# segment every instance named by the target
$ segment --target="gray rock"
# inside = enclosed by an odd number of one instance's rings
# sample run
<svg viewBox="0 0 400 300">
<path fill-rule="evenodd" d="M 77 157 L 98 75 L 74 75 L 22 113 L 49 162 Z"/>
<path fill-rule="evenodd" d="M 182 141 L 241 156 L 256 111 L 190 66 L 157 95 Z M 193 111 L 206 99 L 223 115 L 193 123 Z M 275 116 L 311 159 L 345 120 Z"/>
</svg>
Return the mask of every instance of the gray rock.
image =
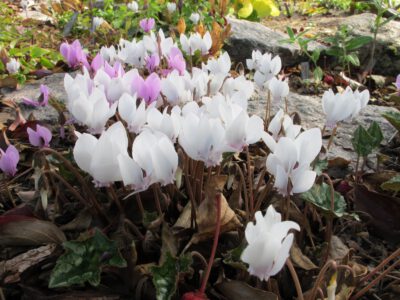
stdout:
<svg viewBox="0 0 400 300">
<path fill-rule="evenodd" d="M 357 159 L 357 156 L 353 149 L 351 141 L 353 133 L 359 124 L 367 127 L 375 120 L 380 126 L 384 136 L 383 144 L 386 144 L 390 138 L 394 135 L 396 131 L 394 127 L 381 116 L 382 113 L 389 111 L 395 111 L 395 108 L 373 105 L 368 105 L 354 121 L 350 122 L 343 122 L 339 125 L 336 136 L 327 157 L 342 157 L 353 162 L 353 167 Z M 322 109 L 321 96 L 315 96 L 301 95 L 294 93 L 290 93 L 288 99 L 288 108 L 289 112 L 297 112 L 301 118 L 301 124 L 306 130 L 314 127 L 318 127 L 322 129 L 325 123 L 325 116 Z M 267 93 L 264 91 L 257 90 L 255 95 L 249 104 L 249 111 L 263 117 L 265 116 L 265 109 L 267 101 Z M 374 166 L 376 162 L 373 155 L 369 155 L 370 165 Z M 273 104 L 273 114 L 279 109 L 280 104 Z M 327 146 L 329 140 L 324 140 L 324 145 Z"/>
<path fill-rule="evenodd" d="M 34 115 L 35 119 L 42 120 L 47 123 L 54 124 L 58 122 L 58 114 L 56 110 L 50 105 L 43 107 L 34 107 L 23 104 L 22 98 L 25 97 L 33 99 L 37 99 L 40 93 L 39 90 L 40 84 L 44 84 L 48 86 L 50 91 L 50 95 L 56 99 L 65 102 L 66 100 L 66 95 L 64 89 L 64 79 L 65 73 L 58 73 L 45 77 L 43 79 L 28 83 L 14 91 L 5 94 L 3 99 L 8 100 L 6 99 L 14 100 L 20 107 L 23 114 L 26 119 L 31 113 Z"/>
<path fill-rule="evenodd" d="M 245 63 L 246 58 L 251 58 L 251 54 L 253 50 L 259 50 L 262 52 L 268 52 L 281 57 L 282 63 L 286 66 L 294 65 L 306 60 L 305 55 L 301 54 L 300 49 L 297 45 L 286 43 L 281 41 L 289 38 L 287 34 L 271 29 L 259 23 L 235 19 L 229 19 L 228 21 L 232 27 L 232 34 L 224 48 L 236 62 L 240 62 Z M 317 47 L 322 48 L 326 47 L 321 44 L 312 41 L 308 46 L 311 51 Z"/>
<path fill-rule="evenodd" d="M 400 71 L 400 21 L 391 21 L 378 31 L 376 48 L 374 57 L 376 61 L 373 72 L 379 74 L 396 76 Z M 376 15 L 371 13 L 362 13 L 364 14 L 350 16 L 344 19 L 342 24 L 348 25 L 354 35 L 360 35 L 373 36 L 371 28 L 375 21 Z M 359 51 L 360 61 L 365 63 L 369 54 L 371 45 L 367 45 Z"/>
</svg>

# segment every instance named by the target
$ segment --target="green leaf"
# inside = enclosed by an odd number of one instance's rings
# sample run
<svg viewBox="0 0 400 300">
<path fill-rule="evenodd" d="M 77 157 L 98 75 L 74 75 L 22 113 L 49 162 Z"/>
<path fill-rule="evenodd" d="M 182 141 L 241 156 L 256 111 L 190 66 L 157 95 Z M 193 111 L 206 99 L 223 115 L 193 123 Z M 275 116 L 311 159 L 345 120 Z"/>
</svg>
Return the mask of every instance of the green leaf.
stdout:
<svg viewBox="0 0 400 300">
<path fill-rule="evenodd" d="M 398 193 L 400 190 L 400 175 L 398 175 L 381 184 L 381 188 L 384 190 L 392 191 L 396 193 Z"/>
<path fill-rule="evenodd" d="M 353 38 L 345 44 L 345 49 L 346 47 L 347 52 L 351 52 L 360 48 L 365 45 L 369 43 L 373 40 L 372 37 L 368 36 L 359 36 Z"/>
<path fill-rule="evenodd" d="M 353 53 L 349 54 L 345 56 L 345 60 L 349 62 L 353 65 L 356 66 L 360 66 L 360 62 L 358 57 L 357 54 Z"/>
<path fill-rule="evenodd" d="M 169 300 L 174 295 L 176 291 L 178 278 L 180 273 L 188 272 L 190 267 L 192 263 L 192 259 L 189 253 L 183 256 L 176 258 L 172 257 L 170 253 L 167 253 L 165 262 L 160 266 L 151 267 L 151 271 L 153 275 L 153 283 L 156 288 L 156 296 L 157 300 Z"/>
<path fill-rule="evenodd" d="M 320 67 L 316 67 L 313 72 L 314 77 L 316 81 L 321 81 L 323 77 L 323 71 Z"/>
<path fill-rule="evenodd" d="M 126 262 L 122 257 L 119 252 L 114 241 L 109 240 L 100 230 L 96 229 L 93 235 L 83 240 L 71 241 L 63 243 L 66 253 L 58 258 L 56 265 L 51 274 L 49 284 L 49 288 L 66 287 L 73 285 L 82 285 L 87 282 L 94 286 L 98 286 L 100 283 L 102 268 L 105 266 L 126 267 Z"/>
<path fill-rule="evenodd" d="M 244 19 L 249 17 L 253 12 L 253 6 L 250 0 L 245 0 L 242 5 L 242 6 L 238 11 L 238 17 Z"/>
<path fill-rule="evenodd" d="M 368 131 L 364 129 L 360 124 L 359 126 L 355 131 L 353 135 L 352 142 L 354 149 L 359 156 L 365 157 L 369 155 L 372 151 L 374 147 L 370 144 L 372 138 L 368 132 Z"/>
<path fill-rule="evenodd" d="M 291 27 L 287 26 L 286 29 L 289 36 L 291 40 L 295 40 L 295 35 Z"/>
<path fill-rule="evenodd" d="M 248 243 L 242 242 L 239 246 L 235 248 L 228 251 L 227 253 L 223 254 L 224 260 L 223 258 L 223 263 L 228 265 L 236 269 L 247 271 L 248 267 L 241 259 L 241 255 Z"/>
<path fill-rule="evenodd" d="M 30 54 L 31 58 L 38 58 L 48 53 L 50 51 L 36 46 L 32 46 L 30 50 Z"/>
<path fill-rule="evenodd" d="M 391 123 L 391 125 L 395 127 L 397 131 L 400 131 L 400 112 L 394 111 L 389 111 L 382 114 L 382 115 L 387 121 Z"/>
<path fill-rule="evenodd" d="M 326 158 L 322 160 L 318 159 L 317 160 L 314 166 L 314 170 L 317 174 L 318 177 L 323 171 L 328 169 L 328 159 Z"/>
<path fill-rule="evenodd" d="M 314 50 L 311 56 L 314 63 L 315 64 L 316 64 L 320 56 L 320 54 L 321 50 L 317 48 L 317 49 Z"/>
<path fill-rule="evenodd" d="M 52 69 L 54 66 L 54 64 L 48 59 L 44 57 L 41 57 L 40 60 L 41 65 L 47 68 L 48 69 Z"/>
<path fill-rule="evenodd" d="M 337 217 L 342 217 L 345 213 L 346 207 L 346 203 L 344 197 L 339 193 L 335 191 L 334 194 L 334 209 L 331 213 L 331 189 L 329 185 L 323 182 L 321 186 L 316 184 L 307 192 L 301 194 L 302 199 L 309 202 L 323 210 L 323 212 L 328 213 L 328 214 L 333 213 Z"/>
<path fill-rule="evenodd" d="M 373 121 L 369 128 L 368 129 L 368 133 L 370 134 L 371 138 L 370 143 L 373 148 L 375 148 L 379 146 L 383 139 L 383 134 L 379 125 L 376 121 Z"/>
</svg>

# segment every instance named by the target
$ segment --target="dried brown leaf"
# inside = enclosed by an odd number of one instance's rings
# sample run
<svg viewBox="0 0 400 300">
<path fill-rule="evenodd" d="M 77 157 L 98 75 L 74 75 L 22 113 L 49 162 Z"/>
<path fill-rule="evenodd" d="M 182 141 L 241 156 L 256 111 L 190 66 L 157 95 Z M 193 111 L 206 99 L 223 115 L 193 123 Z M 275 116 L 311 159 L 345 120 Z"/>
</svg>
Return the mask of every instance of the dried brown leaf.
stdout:
<svg viewBox="0 0 400 300">
<path fill-rule="evenodd" d="M 225 299 L 236 300 L 250 299 L 255 300 L 278 300 L 278 296 L 274 293 L 254 288 L 242 281 L 230 280 L 224 280 L 224 281 L 216 285 L 216 288 L 227 298 Z"/>
<path fill-rule="evenodd" d="M 50 222 L 24 216 L 10 215 L 5 216 L 0 216 L 0 245 L 5 246 L 33 246 L 47 244 L 51 243 L 60 244 L 66 241 L 64 233 L 54 224 Z"/>
<path fill-rule="evenodd" d="M 318 265 L 317 267 L 308 257 L 303 254 L 301 250 L 296 243 L 294 243 L 290 251 L 290 256 L 293 263 L 296 267 L 299 267 L 305 270 L 310 271 L 308 270 L 318 269 Z"/>
</svg>

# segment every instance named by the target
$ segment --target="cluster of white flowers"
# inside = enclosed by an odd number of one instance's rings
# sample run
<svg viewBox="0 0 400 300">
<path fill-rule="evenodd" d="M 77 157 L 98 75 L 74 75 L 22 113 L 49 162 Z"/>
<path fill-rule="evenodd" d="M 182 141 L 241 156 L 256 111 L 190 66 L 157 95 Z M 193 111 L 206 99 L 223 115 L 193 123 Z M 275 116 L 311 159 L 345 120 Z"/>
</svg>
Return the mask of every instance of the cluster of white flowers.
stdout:
<svg viewBox="0 0 400 300">
<path fill-rule="evenodd" d="M 92 70 L 83 69 L 83 73 L 73 78 L 69 75 L 65 76 L 64 83 L 68 98 L 67 107 L 75 121 L 87 126 L 89 134 L 78 134 L 79 138 L 74 150 L 76 161 L 81 168 L 91 174 L 97 184 L 106 185 L 119 180 L 136 190 L 146 189 L 151 183 L 158 182 L 164 184 L 171 183 L 177 167 L 177 155 L 173 144 L 178 143 L 190 158 L 204 162 L 206 166 L 216 166 L 221 162 L 223 153 L 241 151 L 247 146 L 260 140 L 264 132 L 264 121 L 258 116 L 250 116 L 247 112 L 247 103 L 254 91 L 253 83 L 242 75 L 235 78 L 230 75 L 231 61 L 227 52 L 216 59 L 212 58 L 200 68 L 191 68 L 191 72 L 187 71 L 183 55 L 170 38 L 166 38 L 160 31 L 157 37 L 151 32 L 138 42 L 121 41 L 119 49 L 102 47 L 99 55 L 91 62 Z M 166 64 L 143 79 L 141 69 L 132 68 L 125 73 L 124 66 L 132 62 L 131 58 L 137 45 L 143 44 L 144 53 L 141 62 L 156 53 L 155 44 L 156 40 L 160 41 L 160 49 Z M 118 111 L 119 116 L 126 124 L 126 130 L 136 135 L 132 148 L 137 150 L 132 152 L 131 156 L 126 153 L 128 148 L 126 132 L 122 132 L 122 123 L 116 123 L 104 131 L 109 120 Z M 141 145 L 153 150 L 151 157 L 135 154 L 141 152 Z M 198 33 L 180 40 L 206 39 L 210 36 L 208 32 L 202 37 Z M 114 158 L 108 160 L 106 168 L 97 166 L 104 154 Z M 195 42 L 190 46 L 207 53 L 211 45 L 211 38 L 208 46 L 198 49 Z M 129 165 L 133 168 L 133 177 L 127 177 Z M 160 163 L 160 157 L 166 158 L 172 164 Z M 159 148 L 152 142 L 157 140 L 161 143 Z M 101 134 L 99 139 L 90 134 Z M 90 155 L 92 159 L 86 159 Z"/>
<path fill-rule="evenodd" d="M 323 96 L 322 100 L 322 104 L 323 110 L 327 117 L 326 121 L 326 125 L 328 128 L 332 128 L 336 126 L 338 122 L 349 120 L 356 117 L 362 109 L 366 107 L 369 101 L 370 97 L 369 91 L 367 90 L 360 92 L 357 90 L 353 92 L 351 88 L 347 87 L 345 91 L 341 93 L 334 94 L 332 90 L 326 91 Z"/>
<path fill-rule="evenodd" d="M 119 181 L 136 192 L 146 190 L 152 183 L 173 184 L 178 166 L 177 147 L 181 147 L 190 159 L 204 162 L 206 168 L 220 165 L 224 152 L 240 152 L 246 147 L 262 139 L 271 151 L 266 162 L 267 171 L 275 177 L 274 185 L 283 196 L 307 191 L 314 183 L 316 175 L 310 165 L 319 153 L 322 145 L 321 129 L 314 128 L 301 132 L 301 126 L 294 124 L 292 118 L 284 110 L 279 110 L 265 132 L 263 119 L 255 115 L 250 116 L 247 111 L 248 103 L 254 91 L 254 83 L 243 75 L 231 76 L 231 60 L 227 52 L 216 58 L 211 58 L 199 68 L 193 67 L 188 72 L 183 53 L 189 56 L 196 52 L 207 55 L 212 45 L 211 33 L 180 35 L 180 47 L 160 30 L 157 35 L 151 31 L 139 41 L 121 40 L 118 47 L 103 47 L 92 61 L 89 71 L 85 66 L 82 73 L 73 78 L 66 74 L 64 83 L 68 98 L 67 106 L 74 120 L 87 126 L 89 133 L 76 133 L 78 137 L 73 153 L 79 167 L 90 174 L 100 187 Z M 290 229 L 301 230 L 295 222 L 281 222 L 281 217 L 271 206 L 263 219 L 261 212 L 255 213 L 257 224 L 249 223 L 246 229 L 246 238 L 249 243 L 241 258 L 250 264 L 250 273 L 266 280 L 281 269 L 286 259 L 293 240 L 293 234 L 287 234 Z M 254 80 L 259 87 L 268 89 L 274 101 L 279 101 L 287 97 L 289 92 L 288 83 L 277 78 L 282 66 L 281 57 L 255 51 L 247 62 L 248 69 L 254 70 Z M 366 105 L 369 99 L 369 93 L 347 90 L 342 94 L 335 95 L 330 91 L 324 94 L 323 103 L 328 125 L 353 117 Z M 107 128 L 107 123 L 118 111 L 118 121 Z M 100 134 L 99 138 L 92 134 Z M 126 71 L 128 65 L 131 69 Z"/>
</svg>

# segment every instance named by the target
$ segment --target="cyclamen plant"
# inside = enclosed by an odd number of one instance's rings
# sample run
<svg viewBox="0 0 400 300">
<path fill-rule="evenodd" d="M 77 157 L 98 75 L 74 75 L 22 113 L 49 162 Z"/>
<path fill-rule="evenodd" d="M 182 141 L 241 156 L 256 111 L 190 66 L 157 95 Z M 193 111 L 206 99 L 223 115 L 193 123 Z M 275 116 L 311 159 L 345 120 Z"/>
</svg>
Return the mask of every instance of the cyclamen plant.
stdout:
<svg viewBox="0 0 400 300">
<path fill-rule="evenodd" d="M 165 35 L 161 29 L 157 33 L 151 20 L 144 20 L 141 25 L 146 33 L 141 40 L 121 40 L 117 46 L 102 47 L 92 60 L 78 41 L 62 44 L 60 51 L 71 68 L 81 68 L 82 72 L 73 77 L 67 73 L 64 79 L 64 85 L 67 96 L 66 106 L 74 123 L 81 125 L 83 129 L 75 132 L 76 140 L 73 150 L 73 157 L 79 168 L 91 176 L 96 188 L 107 187 L 111 194 L 116 186 L 123 187 L 124 197 L 136 194 L 140 203 L 140 193 L 152 188 L 157 202 L 161 189 L 171 188 L 183 172 L 185 191 L 189 199 L 191 208 L 191 224 L 195 224 L 198 208 L 206 199 L 205 192 L 211 177 L 221 172 L 230 153 L 245 152 L 248 179 L 245 185 L 249 187 L 245 199 L 247 223 L 245 235 L 248 244 L 241 256 L 242 261 L 248 264 L 249 274 L 257 276 L 261 280 L 267 280 L 278 273 L 287 262 L 294 237 L 290 230 L 300 231 L 300 225 L 287 219 L 292 194 L 305 192 L 312 188 L 317 175 L 311 166 L 322 148 L 322 134 L 319 128 L 304 129 L 294 123 L 287 110 L 288 82 L 278 77 L 282 67 L 281 57 L 255 51 L 247 62 L 247 68 L 254 72 L 253 76 L 231 75 L 231 58 L 226 52 L 217 57 L 209 55 L 213 41 L 209 32 L 180 35 L 179 42 Z M 249 146 L 262 141 L 269 150 L 263 169 L 274 177 L 273 185 L 282 198 L 281 214 L 270 204 L 264 216 L 255 200 Z M 328 127 L 356 116 L 369 100 L 369 93 L 347 90 L 342 94 L 334 95 L 332 91 L 326 92 L 322 99 Z M 270 102 L 265 120 L 256 115 L 248 115 L 248 103 L 254 92 L 256 86 L 269 91 L 269 99 L 282 107 L 270 121 Z M 51 132 L 45 127 L 36 124 L 36 129 L 27 128 L 29 142 L 43 151 L 50 151 Z M 15 176 L 19 155 L 15 147 L 10 145 L 6 151 L 0 150 L 0 168 L 10 176 Z M 49 89 L 41 85 L 39 101 L 25 99 L 26 104 L 37 106 L 46 105 L 49 99 Z M 218 212 L 213 250 L 207 267 L 212 265 L 218 240 L 221 219 Z M 203 283 L 196 295 L 205 300 L 205 288 L 209 273 L 209 269 L 203 279 Z M 217 213 L 221 208 L 221 192 L 217 191 L 215 199 Z M 202 57 L 202 65 L 191 65 L 194 55 Z M 156 202 L 158 214 L 163 215 L 161 204 Z M 117 203 L 119 195 L 113 195 Z M 346 101 L 352 105 L 343 106 Z"/>
</svg>

